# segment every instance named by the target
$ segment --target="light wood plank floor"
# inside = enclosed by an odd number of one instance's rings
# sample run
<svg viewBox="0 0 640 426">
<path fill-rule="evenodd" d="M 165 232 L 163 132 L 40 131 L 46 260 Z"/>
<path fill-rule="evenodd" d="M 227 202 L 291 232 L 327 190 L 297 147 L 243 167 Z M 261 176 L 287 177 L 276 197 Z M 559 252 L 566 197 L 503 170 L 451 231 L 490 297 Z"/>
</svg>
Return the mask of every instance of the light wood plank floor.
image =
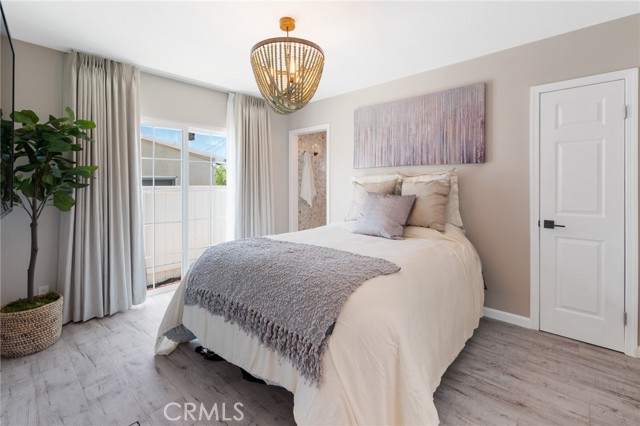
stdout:
<svg viewBox="0 0 640 426">
<path fill-rule="evenodd" d="M 165 419 L 163 412 L 167 403 L 202 402 L 209 411 L 215 403 L 221 416 L 222 403 L 226 403 L 227 417 L 234 415 L 233 404 L 242 401 L 244 420 L 225 424 L 294 425 L 292 413 L 293 397 L 287 390 L 243 381 L 238 368 L 225 362 L 208 362 L 193 351 L 194 343 L 182 345 L 170 357 L 154 357 L 153 350 L 155 332 L 171 295 L 167 293 L 150 297 L 147 303 L 128 312 L 89 322 L 64 326 L 62 339 L 46 351 L 18 359 L 1 359 L 1 425 L 79 425 L 183 425 L 214 424 L 210 422 L 173 422 Z M 640 425 L 640 361 L 611 351 L 545 333 L 532 331 L 489 319 L 483 319 L 480 327 L 459 357 L 447 371 L 435 395 L 436 404 L 443 425 Z"/>
</svg>

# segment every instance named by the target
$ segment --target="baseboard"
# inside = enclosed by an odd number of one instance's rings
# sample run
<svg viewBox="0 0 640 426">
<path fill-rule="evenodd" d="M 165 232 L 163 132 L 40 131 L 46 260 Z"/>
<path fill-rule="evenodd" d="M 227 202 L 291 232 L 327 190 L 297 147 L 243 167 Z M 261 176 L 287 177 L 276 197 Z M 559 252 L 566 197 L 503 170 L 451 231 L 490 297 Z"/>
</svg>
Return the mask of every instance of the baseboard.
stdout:
<svg viewBox="0 0 640 426">
<path fill-rule="evenodd" d="M 640 359 L 640 346 L 639 346 L 636 351 L 636 358 Z"/>
<path fill-rule="evenodd" d="M 494 309 L 486 307 L 484 307 L 484 316 L 519 326 L 526 328 L 531 328 L 531 322 L 530 318 Z"/>
</svg>

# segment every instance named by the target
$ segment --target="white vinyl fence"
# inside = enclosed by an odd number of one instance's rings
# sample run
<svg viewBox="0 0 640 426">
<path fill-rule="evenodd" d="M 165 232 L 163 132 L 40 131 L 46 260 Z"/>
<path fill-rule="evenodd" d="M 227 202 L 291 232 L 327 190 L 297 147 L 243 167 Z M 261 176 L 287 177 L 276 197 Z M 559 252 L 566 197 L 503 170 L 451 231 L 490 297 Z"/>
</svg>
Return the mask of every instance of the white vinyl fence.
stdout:
<svg viewBox="0 0 640 426">
<path fill-rule="evenodd" d="M 182 244 L 183 221 L 182 214 L 182 188 L 174 186 L 144 186 L 143 191 L 144 228 L 147 286 L 180 279 L 183 249 Z M 189 186 L 188 222 L 189 236 L 188 240 L 189 260 L 190 266 L 202 253 L 207 247 L 226 240 L 226 222 L 227 190 L 226 186 Z"/>
</svg>

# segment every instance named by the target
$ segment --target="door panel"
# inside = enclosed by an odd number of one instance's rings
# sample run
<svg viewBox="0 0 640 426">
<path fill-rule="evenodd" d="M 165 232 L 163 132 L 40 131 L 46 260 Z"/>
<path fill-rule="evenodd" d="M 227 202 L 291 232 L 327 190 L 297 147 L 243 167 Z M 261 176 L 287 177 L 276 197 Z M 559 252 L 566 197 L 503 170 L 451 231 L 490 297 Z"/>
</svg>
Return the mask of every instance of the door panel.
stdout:
<svg viewBox="0 0 640 426">
<path fill-rule="evenodd" d="M 602 184 L 603 140 L 587 140 L 585 141 L 562 141 L 557 143 L 557 158 L 558 168 L 556 177 L 557 181 L 557 214 L 593 214 L 601 216 L 603 212 L 602 205 L 603 198 L 602 193 L 603 188 Z"/>
<path fill-rule="evenodd" d="M 546 331 L 617 350 L 624 350 L 624 104 L 624 82 L 620 80 L 545 93 L 541 95 L 540 116 L 540 221 L 549 220 L 562 227 L 540 228 L 540 329 Z"/>
<path fill-rule="evenodd" d="M 557 273 L 557 281 L 563 284 L 556 286 L 556 305 L 558 309 L 568 312 L 591 315 L 598 318 L 602 318 L 602 296 L 603 292 L 602 267 L 603 242 L 599 241 L 594 241 L 557 237 L 556 242 L 556 250 L 558 262 Z"/>
</svg>

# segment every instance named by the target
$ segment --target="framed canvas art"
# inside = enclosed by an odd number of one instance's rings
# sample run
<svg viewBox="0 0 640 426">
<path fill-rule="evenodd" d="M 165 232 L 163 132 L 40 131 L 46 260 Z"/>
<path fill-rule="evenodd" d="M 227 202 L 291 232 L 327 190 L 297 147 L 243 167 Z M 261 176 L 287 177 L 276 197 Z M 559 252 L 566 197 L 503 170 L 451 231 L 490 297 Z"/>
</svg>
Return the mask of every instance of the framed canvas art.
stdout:
<svg viewBox="0 0 640 426">
<path fill-rule="evenodd" d="M 485 82 L 393 102 L 359 108 L 354 113 L 354 168 L 449 164 L 483 163 L 485 142 Z"/>
</svg>

